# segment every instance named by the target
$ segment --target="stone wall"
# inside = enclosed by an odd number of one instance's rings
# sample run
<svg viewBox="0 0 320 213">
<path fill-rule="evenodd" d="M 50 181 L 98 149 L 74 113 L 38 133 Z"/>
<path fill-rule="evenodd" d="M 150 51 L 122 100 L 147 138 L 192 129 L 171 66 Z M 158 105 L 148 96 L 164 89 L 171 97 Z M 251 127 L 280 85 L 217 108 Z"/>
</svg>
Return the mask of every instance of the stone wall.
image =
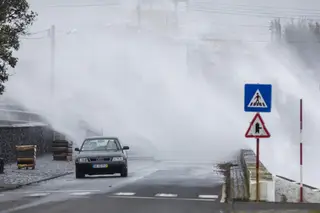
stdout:
<svg viewBox="0 0 320 213">
<path fill-rule="evenodd" d="M 4 158 L 6 163 L 10 162 L 14 162 L 16 160 L 16 156 L 15 145 L 37 145 L 37 154 L 38 156 L 51 151 L 51 145 L 53 138 L 53 132 L 49 126 L 45 125 L 29 126 L 26 125 L 22 126 L 12 126 L 0 127 L 0 157 Z"/>
</svg>

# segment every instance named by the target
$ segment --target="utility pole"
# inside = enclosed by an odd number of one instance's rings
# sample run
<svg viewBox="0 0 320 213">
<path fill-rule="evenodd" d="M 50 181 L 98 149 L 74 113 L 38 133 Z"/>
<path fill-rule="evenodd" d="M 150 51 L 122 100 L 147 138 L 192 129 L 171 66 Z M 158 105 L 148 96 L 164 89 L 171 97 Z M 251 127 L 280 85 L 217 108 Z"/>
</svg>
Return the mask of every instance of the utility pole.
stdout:
<svg viewBox="0 0 320 213">
<path fill-rule="evenodd" d="M 55 29 L 55 25 L 52 25 L 49 31 L 50 41 L 50 74 L 51 74 L 50 79 L 50 88 L 51 98 L 55 97 L 54 96 L 55 84 L 55 42 L 55 33 L 56 35 Z"/>
<path fill-rule="evenodd" d="M 50 29 L 48 31 L 49 36 L 50 40 L 50 92 L 51 100 L 52 102 L 54 97 L 55 79 L 55 25 L 52 25 Z M 53 131 L 53 136 L 52 140 L 55 141 L 56 139 L 56 131 Z"/>
</svg>

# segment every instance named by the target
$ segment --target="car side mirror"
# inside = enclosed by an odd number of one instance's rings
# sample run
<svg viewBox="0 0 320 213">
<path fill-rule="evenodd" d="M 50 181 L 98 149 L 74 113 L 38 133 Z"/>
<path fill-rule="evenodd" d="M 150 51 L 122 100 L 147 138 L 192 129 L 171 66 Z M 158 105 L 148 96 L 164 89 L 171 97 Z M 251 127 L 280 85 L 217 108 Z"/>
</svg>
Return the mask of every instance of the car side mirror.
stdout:
<svg viewBox="0 0 320 213">
<path fill-rule="evenodd" d="M 78 148 L 74 148 L 76 149 L 74 150 L 79 152 L 81 150 Z"/>
<path fill-rule="evenodd" d="M 123 150 L 129 150 L 129 146 L 123 146 Z"/>
</svg>

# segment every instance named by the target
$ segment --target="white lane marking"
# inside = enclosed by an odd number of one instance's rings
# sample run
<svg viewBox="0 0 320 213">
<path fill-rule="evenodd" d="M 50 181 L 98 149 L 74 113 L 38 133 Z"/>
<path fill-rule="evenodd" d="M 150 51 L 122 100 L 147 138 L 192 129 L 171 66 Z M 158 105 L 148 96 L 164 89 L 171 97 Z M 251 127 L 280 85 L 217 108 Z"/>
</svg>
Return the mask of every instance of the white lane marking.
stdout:
<svg viewBox="0 0 320 213">
<path fill-rule="evenodd" d="M 136 172 L 128 173 L 131 174 L 135 174 L 135 176 L 133 177 L 129 177 L 128 180 L 119 182 L 113 185 L 113 189 L 118 188 L 126 184 L 132 183 L 136 181 L 144 178 L 159 170 L 154 168 L 149 169 L 149 167 L 145 167 L 148 169 L 142 169 Z M 21 210 L 27 208 L 33 207 L 39 204 L 36 202 L 32 202 L 34 203 L 23 205 L 18 207 L 10 208 L 12 209 L 7 209 L 4 211 L 0 211 L 0 213 L 12 213 L 18 210 Z M 122 197 L 117 196 L 113 196 L 116 198 L 124 198 L 121 196 Z M 14 192 L 17 193 L 23 193 L 21 192 Z M 143 172 L 143 175 L 139 174 Z M 85 190 L 88 191 L 90 190 Z M 56 192 L 58 191 L 53 191 Z M 10 192 L 5 192 L 8 193 Z M 98 191 L 100 191 L 99 189 Z"/>
<path fill-rule="evenodd" d="M 70 195 L 79 196 L 83 196 L 91 194 L 91 192 L 73 192 L 75 193 L 70 193 Z"/>
<path fill-rule="evenodd" d="M 197 197 L 201 198 L 206 199 L 217 199 L 218 197 L 218 195 L 200 195 Z"/>
<path fill-rule="evenodd" d="M 226 184 L 223 184 L 222 189 L 222 194 L 220 202 L 222 203 L 226 202 Z"/>
<path fill-rule="evenodd" d="M 137 193 L 131 192 L 117 192 L 119 193 L 114 193 L 114 195 L 121 196 L 132 196 L 136 194 Z"/>
<path fill-rule="evenodd" d="M 214 199 L 207 199 L 191 198 L 186 198 L 170 197 L 150 197 L 134 196 L 107 196 L 111 198 L 126 199 L 148 199 L 155 200 L 159 199 L 168 200 L 172 200 L 189 201 L 200 201 L 213 202 L 216 200 Z"/>
<path fill-rule="evenodd" d="M 167 194 L 163 193 L 159 193 L 154 196 L 159 197 L 177 197 L 177 194 Z"/>
<path fill-rule="evenodd" d="M 102 190 L 87 190 L 83 189 L 85 190 L 54 190 L 50 191 L 52 190 L 44 191 L 33 191 L 21 192 L 26 194 L 35 193 L 68 193 L 83 192 L 99 192 Z M 14 192 L 17 193 L 22 193 L 20 192 Z"/>
<path fill-rule="evenodd" d="M 30 194 L 27 196 L 32 197 L 37 197 L 46 196 L 50 194 L 51 193 L 33 193 L 35 194 Z"/>
</svg>

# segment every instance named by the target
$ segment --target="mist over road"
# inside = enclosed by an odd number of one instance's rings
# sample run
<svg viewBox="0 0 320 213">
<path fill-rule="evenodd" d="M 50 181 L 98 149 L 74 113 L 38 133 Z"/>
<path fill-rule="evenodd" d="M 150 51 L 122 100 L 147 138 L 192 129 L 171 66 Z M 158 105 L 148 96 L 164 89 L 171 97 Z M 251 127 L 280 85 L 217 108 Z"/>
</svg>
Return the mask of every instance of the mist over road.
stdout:
<svg viewBox="0 0 320 213">
<path fill-rule="evenodd" d="M 186 207 L 191 208 L 191 211 L 196 211 L 197 208 L 203 208 L 205 212 L 209 210 L 207 203 L 219 203 L 224 201 L 223 178 L 217 171 L 213 164 L 209 164 L 186 162 L 158 161 L 144 160 L 131 160 L 129 163 L 129 174 L 128 178 L 123 178 L 116 176 L 94 176 L 79 180 L 74 178 L 74 174 L 36 185 L 32 185 L 18 190 L 5 192 L 0 195 L 1 208 L 2 212 L 43 212 L 45 208 L 49 212 L 62 212 L 66 211 L 79 212 L 96 211 L 101 211 L 107 208 L 109 212 L 121 212 L 125 211 L 138 212 L 144 208 L 156 211 L 163 212 L 164 208 L 171 212 L 180 212 L 185 211 Z"/>
<path fill-rule="evenodd" d="M 274 89 L 274 102 L 273 113 L 264 117 L 265 121 L 272 137 L 261 144 L 261 158 L 270 171 L 297 180 L 299 175 L 298 138 L 299 131 L 298 116 L 298 100 L 303 96 L 305 105 L 305 162 L 304 175 L 306 183 L 318 185 L 319 173 L 313 169 L 317 158 L 319 145 L 315 129 L 319 127 L 320 115 L 317 111 L 319 87 L 316 70 L 307 70 L 298 55 L 285 45 L 270 45 L 269 21 L 279 16 L 284 24 L 293 17 L 318 18 L 319 2 L 313 1 L 243 1 L 208 1 L 192 0 L 188 9 L 183 1 L 179 3 L 176 11 L 172 1 L 142 2 L 140 14 L 137 10 L 137 1 L 86 0 L 76 1 L 30 0 L 32 8 L 39 13 L 39 17 L 31 30 L 31 35 L 23 39 L 21 50 L 16 54 L 21 58 L 7 86 L 7 96 L 21 103 L 33 111 L 37 111 L 48 120 L 54 128 L 69 135 L 78 144 L 84 139 L 77 124 L 83 120 L 96 129 L 103 129 L 104 134 L 128 138 L 125 143 L 134 145 L 140 142 L 130 140 L 130 136 L 141 135 L 149 139 L 158 150 L 168 150 L 186 152 L 181 158 L 187 158 L 189 152 L 194 151 L 197 156 L 210 155 L 203 152 L 207 149 L 216 161 L 225 161 L 241 148 L 254 147 L 254 143 L 244 138 L 244 133 L 252 116 L 243 112 L 243 85 L 248 82 L 271 83 Z M 52 24 L 56 30 L 54 52 L 51 48 L 48 31 Z M 50 96 L 50 83 L 54 81 L 54 96 Z M 55 55 L 54 62 L 51 56 L 52 51 Z"/>
</svg>

